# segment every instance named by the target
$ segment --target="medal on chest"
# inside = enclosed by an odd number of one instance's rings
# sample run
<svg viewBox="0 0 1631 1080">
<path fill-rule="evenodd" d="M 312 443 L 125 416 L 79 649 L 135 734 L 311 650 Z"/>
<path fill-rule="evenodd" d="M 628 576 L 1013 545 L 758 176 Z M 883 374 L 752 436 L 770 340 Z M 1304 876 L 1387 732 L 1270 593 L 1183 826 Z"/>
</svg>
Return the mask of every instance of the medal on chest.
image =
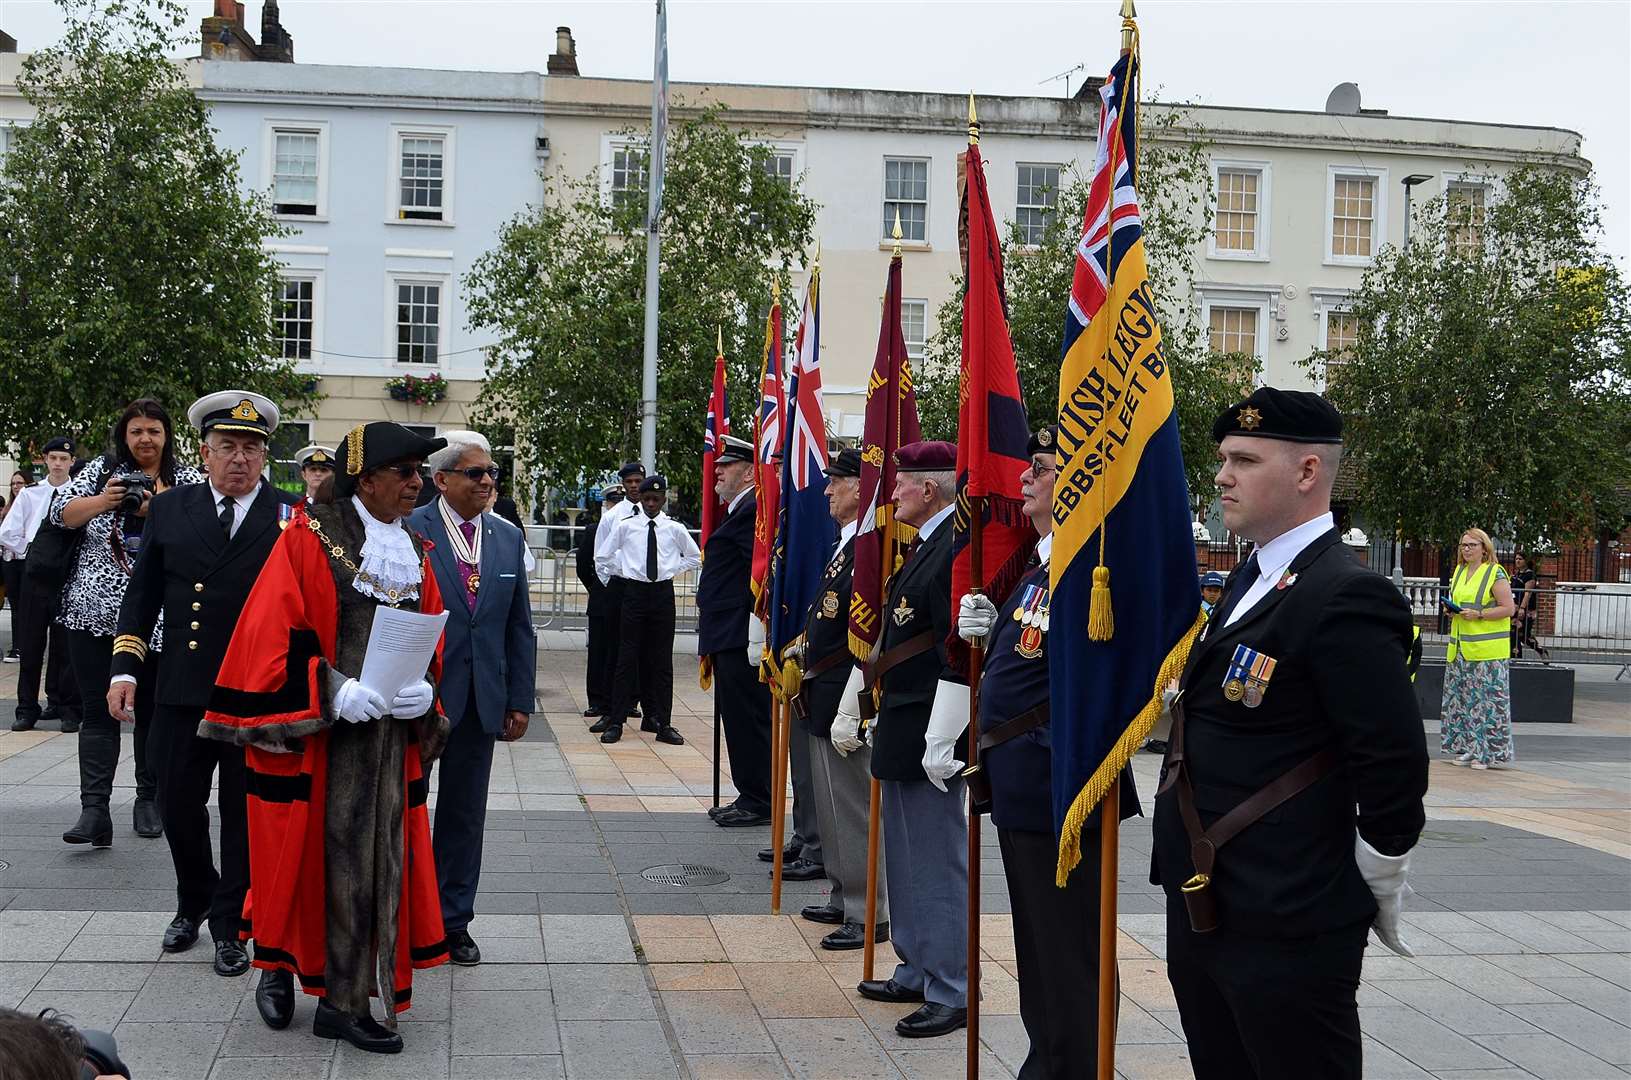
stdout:
<svg viewBox="0 0 1631 1080">
<path fill-rule="evenodd" d="M 817 618 L 832 619 L 837 617 L 840 605 L 837 592 L 833 590 L 828 590 L 821 599 Z"/>
<path fill-rule="evenodd" d="M 457 561 L 470 569 L 466 587 L 472 597 L 479 591 L 481 580 L 479 571 L 484 530 L 478 517 L 472 532 L 473 539 L 467 540 L 458 522 L 454 520 L 444 500 L 438 500 L 437 504 L 444 526 Z"/>
<path fill-rule="evenodd" d="M 1256 708 L 1261 705 L 1269 682 L 1277 664 L 1276 660 L 1243 644 L 1238 644 L 1232 657 L 1223 684 L 1223 692 L 1226 699 L 1232 702 L 1242 702 L 1247 708 Z"/>
<path fill-rule="evenodd" d="M 1048 629 L 1049 611 L 1049 589 L 1039 585 L 1025 585 L 1012 618 L 1021 625 L 1021 634 L 1014 651 L 1025 659 L 1036 659 L 1041 656 L 1044 636 Z"/>
</svg>

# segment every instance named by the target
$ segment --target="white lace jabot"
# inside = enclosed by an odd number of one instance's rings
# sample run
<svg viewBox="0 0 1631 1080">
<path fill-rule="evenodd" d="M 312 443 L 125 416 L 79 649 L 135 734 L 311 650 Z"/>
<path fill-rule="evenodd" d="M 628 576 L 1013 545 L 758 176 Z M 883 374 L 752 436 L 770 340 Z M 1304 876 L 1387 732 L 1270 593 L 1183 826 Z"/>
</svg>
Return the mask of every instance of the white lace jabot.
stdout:
<svg viewBox="0 0 1631 1080">
<path fill-rule="evenodd" d="M 392 604 L 407 600 L 416 600 L 421 579 L 421 562 L 408 532 L 399 521 L 389 523 L 381 522 L 372 515 L 357 496 L 352 495 L 352 503 L 365 529 L 358 572 L 354 577 L 353 586 L 357 591 L 378 600 Z"/>
</svg>

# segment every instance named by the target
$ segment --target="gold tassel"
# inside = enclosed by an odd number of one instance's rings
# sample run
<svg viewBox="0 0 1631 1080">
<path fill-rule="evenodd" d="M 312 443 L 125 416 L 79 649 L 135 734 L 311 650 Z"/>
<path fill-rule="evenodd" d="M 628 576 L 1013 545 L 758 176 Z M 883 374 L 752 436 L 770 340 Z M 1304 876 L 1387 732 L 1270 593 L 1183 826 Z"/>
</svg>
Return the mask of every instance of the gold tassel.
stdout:
<svg viewBox="0 0 1631 1080">
<path fill-rule="evenodd" d="M 1114 631 L 1114 624 L 1109 581 L 1109 566 L 1099 565 L 1093 570 L 1088 627 L 1090 640 L 1099 642 L 1110 641 Z"/>
</svg>

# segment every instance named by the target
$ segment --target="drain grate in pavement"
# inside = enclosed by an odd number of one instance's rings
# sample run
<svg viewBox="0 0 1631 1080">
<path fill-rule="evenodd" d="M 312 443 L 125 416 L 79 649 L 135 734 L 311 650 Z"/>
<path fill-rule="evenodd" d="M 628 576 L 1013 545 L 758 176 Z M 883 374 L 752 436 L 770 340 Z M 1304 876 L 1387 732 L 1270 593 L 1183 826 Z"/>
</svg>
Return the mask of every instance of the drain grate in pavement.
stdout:
<svg viewBox="0 0 1631 1080">
<path fill-rule="evenodd" d="M 10 868 L 10 863 L 4 860 L 0 860 L 0 871 L 3 871 Z"/>
<path fill-rule="evenodd" d="M 729 875 L 720 869 L 708 866 L 687 863 L 685 864 L 666 864 L 647 868 L 641 872 L 641 877 L 651 882 L 673 886 L 679 888 L 716 885 L 729 880 Z"/>
</svg>

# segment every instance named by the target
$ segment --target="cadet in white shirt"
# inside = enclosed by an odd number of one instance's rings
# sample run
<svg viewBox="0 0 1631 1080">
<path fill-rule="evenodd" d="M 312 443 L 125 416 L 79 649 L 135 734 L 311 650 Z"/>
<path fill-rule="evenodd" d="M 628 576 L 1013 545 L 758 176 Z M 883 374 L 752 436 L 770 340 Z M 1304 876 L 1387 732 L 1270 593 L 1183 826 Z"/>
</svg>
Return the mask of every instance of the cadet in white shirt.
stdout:
<svg viewBox="0 0 1631 1080">
<path fill-rule="evenodd" d="M 596 570 L 602 579 L 623 578 L 618 669 L 613 683 L 611 708 L 590 731 L 600 731 L 602 743 L 615 743 L 621 739 L 624 718 L 629 715 L 636 694 L 643 710 L 642 730 L 654 733 L 658 742 L 682 746 L 684 739 L 671 725 L 675 608 L 673 578 L 701 566 L 700 552 L 686 529 L 663 512 L 668 490 L 666 479 L 660 475 L 647 478 L 639 487 L 640 514 L 619 516 L 603 540 L 597 537 Z"/>
<path fill-rule="evenodd" d="M 618 478 L 623 488 L 625 501 L 605 510 L 596 530 L 593 551 L 594 572 L 605 586 L 605 614 L 613 635 L 609 665 L 612 679 L 616 679 L 619 661 L 621 617 L 625 580 L 615 568 L 609 571 L 601 569 L 601 560 L 606 557 L 616 524 L 625 517 L 641 517 L 639 495 L 640 487 L 646 478 L 645 468 L 640 462 L 632 461 L 622 465 L 618 471 Z M 593 714 L 601 717 L 589 730 L 594 733 L 603 733 L 614 720 L 619 724 L 626 722 L 631 716 L 611 714 L 607 709 L 613 697 L 609 696 Z M 625 700 L 631 702 L 637 697 L 637 687 L 631 686 Z"/>
</svg>

